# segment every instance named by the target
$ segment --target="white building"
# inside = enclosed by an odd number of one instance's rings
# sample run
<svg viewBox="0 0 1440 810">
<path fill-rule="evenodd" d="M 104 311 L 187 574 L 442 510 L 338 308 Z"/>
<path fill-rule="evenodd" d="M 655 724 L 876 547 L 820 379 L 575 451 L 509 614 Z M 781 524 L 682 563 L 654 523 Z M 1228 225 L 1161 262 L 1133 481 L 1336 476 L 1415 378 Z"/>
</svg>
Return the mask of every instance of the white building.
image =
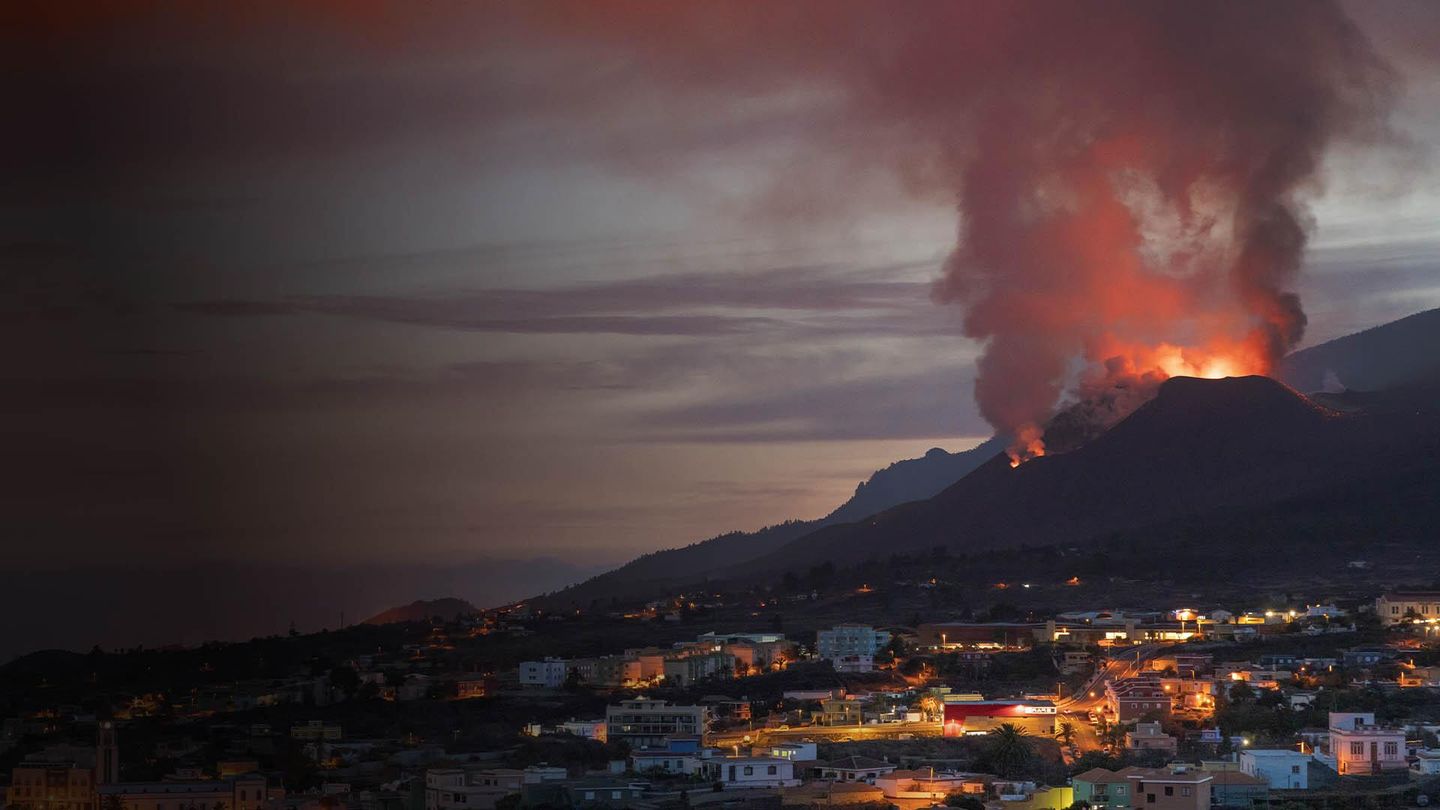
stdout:
<svg viewBox="0 0 1440 810">
<path fill-rule="evenodd" d="M 1308 789 L 1308 764 L 1311 759 L 1310 755 L 1287 749 L 1246 749 L 1239 754 L 1239 763 L 1241 771 L 1247 774 L 1264 780 L 1272 789 L 1301 790 Z"/>
<path fill-rule="evenodd" d="M 794 787 L 802 783 L 795 775 L 793 761 L 775 757 L 741 755 L 737 756 L 714 757 L 702 762 L 701 771 L 707 780 L 719 783 L 726 789 L 768 788 Z"/>
<path fill-rule="evenodd" d="M 577 720 L 573 719 L 561 723 L 558 727 L 558 731 L 587 739 L 603 742 L 607 740 L 606 722 L 602 720 Z"/>
<path fill-rule="evenodd" d="M 669 737 L 703 737 L 707 729 L 708 713 L 705 706 L 674 706 L 664 701 L 641 698 L 622 701 L 618 706 L 608 706 L 606 715 L 607 737 L 610 742 L 624 741 L 634 750 L 664 747 Z"/>
<path fill-rule="evenodd" d="M 1397 591 L 1381 595 L 1376 601 L 1376 612 L 1383 623 L 1391 625 L 1411 620 L 1440 620 L 1440 591 Z"/>
<path fill-rule="evenodd" d="M 1365 775 L 1406 769 L 1406 739 L 1403 729 L 1383 727 L 1377 724 L 1373 713 L 1330 713 L 1329 754 L 1322 761 L 1341 775 Z"/>
<path fill-rule="evenodd" d="M 816 742 L 806 741 L 791 743 L 778 743 L 754 749 L 753 754 L 785 759 L 797 762 L 814 761 L 818 760 L 818 750 Z"/>
<path fill-rule="evenodd" d="M 817 653 L 820 658 L 830 661 L 838 671 L 860 672 L 872 670 L 874 659 L 890 641 L 890 634 L 865 625 L 844 624 L 817 633 Z"/>
<path fill-rule="evenodd" d="M 568 672 L 568 664 L 564 660 L 556 658 L 547 658 L 541 661 L 529 661 L 521 663 L 519 670 L 519 682 L 522 687 L 541 688 L 558 688 L 564 685 Z"/>
<path fill-rule="evenodd" d="M 1440 775 L 1440 749 L 1419 749 L 1416 753 L 1417 760 L 1409 766 L 1413 778 L 1427 779 Z"/>
</svg>

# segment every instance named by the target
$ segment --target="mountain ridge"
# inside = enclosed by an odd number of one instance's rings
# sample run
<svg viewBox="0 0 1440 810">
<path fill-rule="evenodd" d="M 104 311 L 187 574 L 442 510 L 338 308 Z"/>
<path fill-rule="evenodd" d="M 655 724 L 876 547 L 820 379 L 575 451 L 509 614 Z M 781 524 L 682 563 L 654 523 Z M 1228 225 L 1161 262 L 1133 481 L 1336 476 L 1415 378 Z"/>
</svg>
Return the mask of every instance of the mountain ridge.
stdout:
<svg viewBox="0 0 1440 810">
<path fill-rule="evenodd" d="M 1435 420 L 1346 416 L 1321 408 L 1283 384 L 1262 376 L 1216 380 L 1173 378 L 1162 385 L 1156 397 L 1100 437 L 1066 454 L 1037 458 L 1011 470 L 1005 458 L 996 457 L 930 500 L 896 507 L 857 524 L 830 527 L 798 539 L 770 555 L 752 561 L 748 570 L 726 572 L 743 578 L 791 569 L 821 555 L 839 564 L 860 562 L 882 549 L 889 554 L 922 551 L 938 546 L 968 552 L 1066 541 L 1080 543 L 1105 534 L 1217 510 L 1252 508 L 1339 484 L 1400 463 L 1433 466 L 1434 451 L 1440 450 Z"/>
<path fill-rule="evenodd" d="M 934 447 L 918 458 L 899 460 L 876 472 L 857 486 L 854 495 L 824 517 L 812 520 L 791 520 L 751 532 L 733 531 L 684 546 L 650 552 L 606 573 L 530 601 L 540 606 L 583 605 L 615 598 L 624 598 L 659 588 L 704 581 L 713 573 L 752 560 L 816 530 L 839 523 L 852 522 L 901 503 L 928 498 L 953 483 L 1001 451 L 1006 442 L 995 436 L 970 449 L 953 453 Z"/>
</svg>

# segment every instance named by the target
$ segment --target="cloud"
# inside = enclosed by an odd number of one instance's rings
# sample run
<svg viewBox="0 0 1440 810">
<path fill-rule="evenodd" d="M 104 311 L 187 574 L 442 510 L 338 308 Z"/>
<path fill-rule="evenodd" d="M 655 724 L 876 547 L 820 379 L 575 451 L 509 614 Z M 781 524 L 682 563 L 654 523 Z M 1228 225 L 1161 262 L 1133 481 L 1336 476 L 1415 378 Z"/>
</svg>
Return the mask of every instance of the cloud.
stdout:
<svg viewBox="0 0 1440 810">
<path fill-rule="evenodd" d="M 226 299 L 176 303 L 177 310 L 197 315 L 223 317 L 259 317 L 279 315 L 319 314 L 457 330 L 527 334 L 608 334 L 706 337 L 786 330 L 816 334 L 953 334 L 928 298 L 929 283 L 907 277 L 923 264 L 904 263 L 858 270 L 838 267 L 780 267 L 761 272 L 714 272 L 661 275 L 623 281 L 560 286 L 543 289 L 493 289 L 451 292 L 432 296 L 299 296 L 274 301 Z"/>
<path fill-rule="evenodd" d="M 650 441 L 775 442 L 988 435 L 990 431 L 978 414 L 967 392 L 973 380 L 973 365 L 939 364 L 918 372 L 829 382 L 813 377 L 789 387 L 777 380 L 774 387 L 762 386 L 737 394 L 722 394 L 709 401 L 656 410 L 636 419 L 646 427 L 645 438 Z"/>
</svg>

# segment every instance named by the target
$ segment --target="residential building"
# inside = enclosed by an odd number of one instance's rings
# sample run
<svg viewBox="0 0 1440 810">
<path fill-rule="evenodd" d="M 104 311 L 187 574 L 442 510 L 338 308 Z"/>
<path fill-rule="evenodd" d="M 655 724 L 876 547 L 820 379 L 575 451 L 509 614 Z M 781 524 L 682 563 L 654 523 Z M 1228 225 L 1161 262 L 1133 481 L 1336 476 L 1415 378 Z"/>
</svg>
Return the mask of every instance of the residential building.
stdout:
<svg viewBox="0 0 1440 810">
<path fill-rule="evenodd" d="M 1440 775 L 1440 749 L 1421 749 L 1415 752 L 1416 760 L 1410 767 L 1411 776 L 1420 779 L 1430 779 Z"/>
<path fill-rule="evenodd" d="M 1211 802 L 1213 807 L 1250 808 L 1263 805 L 1269 797 L 1269 787 L 1263 779 L 1237 770 L 1226 770 L 1212 771 L 1207 769 L 1213 778 L 1210 784 L 1211 790 Z"/>
<path fill-rule="evenodd" d="M 793 659 L 794 643 L 783 639 L 776 641 L 761 642 L 745 641 L 724 644 L 723 650 L 734 658 L 734 669 L 738 672 L 746 672 L 763 671 L 778 667 L 785 660 Z"/>
<path fill-rule="evenodd" d="M 1071 779 L 1076 803 L 1085 802 L 1095 810 L 1114 810 L 1131 807 L 1131 785 L 1128 777 L 1131 773 L 1142 772 L 1140 768 L 1128 767 L 1117 772 L 1102 768 L 1095 768 L 1077 775 Z"/>
<path fill-rule="evenodd" d="M 891 763 L 869 757 L 857 755 L 851 755 L 825 763 L 817 763 L 813 771 L 819 778 L 843 782 L 861 782 L 875 784 L 877 778 L 896 770 L 897 766 Z"/>
<path fill-rule="evenodd" d="M 178 810 L 191 807 L 204 808 L 208 810 L 267 810 L 277 805 L 278 801 L 272 799 L 265 776 L 256 774 L 230 779 L 208 780 L 169 780 L 157 782 L 129 783 L 116 783 L 97 787 L 99 806 L 108 808 L 118 805 L 117 810 Z"/>
<path fill-rule="evenodd" d="M 622 655 L 609 655 L 595 658 L 577 659 L 569 662 L 569 668 L 581 682 L 591 686 L 608 687 L 621 687 L 642 683 L 642 665 L 638 659 Z"/>
<path fill-rule="evenodd" d="M 524 783 L 524 772 L 517 769 L 492 769 L 474 770 L 458 768 L 430 769 L 425 774 L 425 810 L 491 810 L 500 798 L 520 791 Z"/>
<path fill-rule="evenodd" d="M 1138 720 L 1148 715 L 1168 717 L 1171 710 L 1170 696 L 1165 690 L 1159 675 L 1146 675 L 1109 681 L 1106 686 L 1105 701 L 1106 712 L 1118 722 L 1123 724 Z"/>
<path fill-rule="evenodd" d="M 630 754 L 630 768 L 640 774 L 657 772 L 676 775 L 692 775 L 700 772 L 704 761 L 714 754 L 709 750 L 701 750 L 699 737 L 672 737 L 661 747 L 636 750 Z"/>
<path fill-rule="evenodd" d="M 1393 625 L 1408 621 L 1440 619 L 1440 591 L 1396 591 L 1381 595 L 1376 601 L 1376 613 L 1384 624 Z"/>
<path fill-rule="evenodd" d="M 489 691 L 487 680 L 482 677 L 474 677 L 470 678 L 461 678 L 456 681 L 456 693 L 457 699 L 465 700 L 485 697 Z"/>
<path fill-rule="evenodd" d="M 633 783 L 626 779 L 603 776 L 579 779 L 525 784 L 521 792 L 521 807 L 607 808 L 624 806 L 639 799 L 644 788 L 643 783 Z"/>
<path fill-rule="evenodd" d="M 1125 733 L 1124 746 L 1130 752 L 1153 751 L 1159 751 L 1172 756 L 1178 751 L 1178 742 L 1176 738 L 1164 732 L 1160 722 L 1139 722 L 1134 729 Z"/>
<path fill-rule="evenodd" d="M 1376 724 L 1373 713 L 1331 713 L 1329 751 L 1325 763 L 1341 775 L 1367 775 L 1406 769 L 1406 739 L 1403 729 L 1384 727 Z"/>
<path fill-rule="evenodd" d="M 1128 774 L 1126 778 L 1130 781 L 1131 807 L 1149 810 L 1209 810 L 1212 804 L 1212 789 L 1213 775 L 1187 766 L 1177 766 L 1172 768 L 1151 770 Z"/>
<path fill-rule="evenodd" d="M 625 657 L 636 661 L 639 666 L 638 676 L 641 683 L 654 683 L 664 676 L 664 661 L 673 654 L 673 650 L 667 650 L 654 647 L 626 649 L 624 653 Z"/>
<path fill-rule="evenodd" d="M 607 741 L 607 732 L 606 721 L 601 719 L 593 720 L 579 720 L 571 719 L 560 724 L 557 729 L 560 733 L 564 733 L 601 742 Z"/>
<path fill-rule="evenodd" d="M 1357 647 L 1342 651 L 1342 663 L 1347 667 L 1369 667 L 1384 661 L 1394 659 L 1394 651 L 1381 647 Z"/>
<path fill-rule="evenodd" d="M 688 687 L 702 680 L 714 678 L 730 678 L 733 674 L 735 660 L 733 656 L 724 652 L 708 653 L 669 657 L 663 661 L 663 677 L 667 686 Z"/>
<path fill-rule="evenodd" d="M 688 736 L 703 737 L 707 729 L 708 712 L 704 706 L 673 706 L 664 701 L 640 697 L 607 707 L 606 723 L 608 740 L 612 742 L 625 742 L 633 750 L 661 747 L 671 736 Z"/>
<path fill-rule="evenodd" d="M 1311 755 L 1287 749 L 1249 749 L 1239 752 L 1239 762 L 1241 771 L 1252 776 L 1262 779 L 1271 789 L 1304 790 L 1309 788 L 1308 777 L 1308 763 L 1312 759 Z"/>
<path fill-rule="evenodd" d="M 856 725 L 863 723 L 863 715 L 860 700 L 852 698 L 828 698 L 820 701 L 820 712 L 816 719 L 819 724 L 827 726 Z"/>
<path fill-rule="evenodd" d="M 568 675 L 568 666 L 565 661 L 557 658 L 547 658 L 541 661 L 529 661 L 521 663 L 519 670 L 519 682 L 522 687 L 539 688 L 559 688 L 564 684 Z"/>
<path fill-rule="evenodd" d="M 1217 688 L 1215 679 L 1208 677 L 1191 677 L 1161 678 L 1162 688 L 1170 699 L 1174 710 L 1185 711 L 1205 716 L 1213 713 Z"/>
<path fill-rule="evenodd" d="M 814 763 L 818 756 L 816 742 L 804 741 L 793 743 L 781 743 L 773 744 L 752 750 L 754 754 L 788 759 L 792 761 L 803 763 Z"/>
<path fill-rule="evenodd" d="M 1041 786 L 1015 797 L 1006 794 L 1000 797 L 1000 810 L 1067 810 L 1074 804 L 1074 792 L 1071 786 Z"/>
<path fill-rule="evenodd" d="M 931 769 L 919 770 L 894 770 L 875 778 L 875 786 L 881 788 L 886 799 L 922 799 L 935 800 L 942 799 L 953 793 L 982 794 L 984 783 L 971 775 L 935 771 Z"/>
<path fill-rule="evenodd" d="M 865 625 L 843 624 L 828 630 L 821 630 L 817 635 L 817 653 L 820 658 L 830 661 L 840 671 L 867 671 L 873 668 L 874 659 L 890 641 L 890 634 Z"/>
<path fill-rule="evenodd" d="M 1068 650 L 1063 653 L 1058 665 L 1061 675 L 1070 675 L 1089 671 L 1093 669 L 1094 664 L 1090 653 L 1082 650 Z"/>
<path fill-rule="evenodd" d="M 798 786 L 802 781 L 795 776 L 794 762 L 781 758 L 762 756 L 740 755 L 713 757 L 702 761 L 700 772 L 707 780 L 721 784 L 724 789 L 777 788 Z"/>
</svg>

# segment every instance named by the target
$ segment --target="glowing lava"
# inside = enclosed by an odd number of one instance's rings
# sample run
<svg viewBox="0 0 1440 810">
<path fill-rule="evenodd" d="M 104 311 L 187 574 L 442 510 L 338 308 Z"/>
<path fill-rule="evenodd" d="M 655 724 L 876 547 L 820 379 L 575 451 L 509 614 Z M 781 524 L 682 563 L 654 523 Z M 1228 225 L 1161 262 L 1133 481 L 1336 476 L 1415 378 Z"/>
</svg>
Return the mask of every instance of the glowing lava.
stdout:
<svg viewBox="0 0 1440 810">
<path fill-rule="evenodd" d="M 1185 346 L 1169 343 L 1149 345 L 1124 341 L 1108 335 L 1092 341 L 1086 355 L 1106 358 L 1103 362 L 1090 364 L 1081 374 L 1075 392 L 1078 402 L 1090 406 L 1089 414 L 1100 427 L 1106 428 L 1123 418 L 1154 395 L 1160 384 L 1172 377 L 1185 376 L 1209 379 L 1268 374 L 1272 365 L 1261 337 L 1253 334 L 1241 339 L 1214 338 L 1198 346 Z M 1016 440 L 1007 451 L 1012 468 L 1046 453 L 1043 426 L 1028 424 L 1016 430 Z"/>
</svg>

